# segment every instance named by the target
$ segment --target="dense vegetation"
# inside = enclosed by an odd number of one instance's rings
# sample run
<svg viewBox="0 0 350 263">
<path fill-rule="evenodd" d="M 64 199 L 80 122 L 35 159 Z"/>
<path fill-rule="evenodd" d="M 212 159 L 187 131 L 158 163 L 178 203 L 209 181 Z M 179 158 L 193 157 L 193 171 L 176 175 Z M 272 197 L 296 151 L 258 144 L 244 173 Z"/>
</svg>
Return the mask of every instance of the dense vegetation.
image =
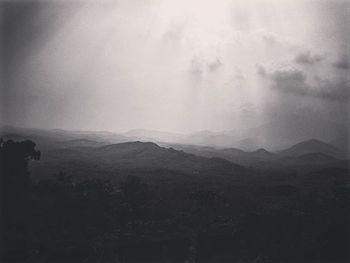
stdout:
<svg viewBox="0 0 350 263">
<path fill-rule="evenodd" d="M 348 182 L 348 170 L 344 168 L 328 168 L 315 171 L 302 176 L 291 174 L 266 174 L 239 176 L 222 176 L 201 178 L 196 175 L 192 177 L 176 174 L 164 170 L 164 180 L 125 174 L 119 181 L 98 177 L 86 179 L 58 171 L 54 176 L 33 180 L 34 174 L 29 173 L 28 162 L 42 157 L 32 141 L 0 141 L 2 218 L 1 225 L 3 256 L 5 262 L 230 262 L 300 262 L 304 261 L 345 262 L 349 259 L 350 188 Z M 166 180 L 177 175 L 173 181 Z"/>
</svg>

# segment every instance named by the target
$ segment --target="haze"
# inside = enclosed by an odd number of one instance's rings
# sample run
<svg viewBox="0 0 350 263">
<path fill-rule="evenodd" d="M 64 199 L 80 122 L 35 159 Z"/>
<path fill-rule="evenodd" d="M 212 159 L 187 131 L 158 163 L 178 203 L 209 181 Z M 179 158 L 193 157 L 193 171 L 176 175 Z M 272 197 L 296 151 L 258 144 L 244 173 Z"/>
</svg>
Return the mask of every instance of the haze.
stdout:
<svg viewBox="0 0 350 263">
<path fill-rule="evenodd" d="M 206 130 L 216 131 L 239 130 L 263 126 L 270 127 L 263 132 L 272 134 L 273 124 L 282 122 L 285 128 L 294 131 L 303 127 L 295 127 L 296 120 L 309 123 L 321 139 L 325 131 L 317 127 L 327 124 L 326 131 L 332 130 L 331 135 L 347 132 L 349 120 L 350 79 L 349 18 L 350 3 L 346 1 L 227 1 L 189 0 L 175 1 L 159 0 L 129 1 L 3 1 L 1 6 L 2 14 L 2 70 L 3 76 L 1 117 L 2 123 L 19 126 L 52 129 L 127 131 L 138 128 L 185 133 Z"/>
</svg>

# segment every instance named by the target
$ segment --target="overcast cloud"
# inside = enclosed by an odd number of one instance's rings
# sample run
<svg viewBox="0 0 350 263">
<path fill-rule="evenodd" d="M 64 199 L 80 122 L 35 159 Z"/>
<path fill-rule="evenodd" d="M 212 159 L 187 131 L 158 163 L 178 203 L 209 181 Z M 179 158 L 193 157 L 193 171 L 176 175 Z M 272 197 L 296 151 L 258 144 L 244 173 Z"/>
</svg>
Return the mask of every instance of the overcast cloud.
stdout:
<svg viewBox="0 0 350 263">
<path fill-rule="evenodd" d="M 123 131 L 136 128 L 182 132 L 191 132 L 201 130 L 227 130 L 253 127 L 280 120 L 273 112 L 284 113 L 284 120 L 295 118 L 294 109 L 303 109 L 302 114 L 312 116 L 311 112 L 323 111 L 317 118 L 343 123 L 348 120 L 349 82 L 349 1 L 280 1 L 274 0 L 228 1 L 193 0 L 93 1 L 54 1 L 2 1 L 2 71 L 4 84 L 1 89 L 2 106 L 1 113 L 3 123 L 31 127 Z M 329 117 L 335 114 L 342 117 Z"/>
</svg>

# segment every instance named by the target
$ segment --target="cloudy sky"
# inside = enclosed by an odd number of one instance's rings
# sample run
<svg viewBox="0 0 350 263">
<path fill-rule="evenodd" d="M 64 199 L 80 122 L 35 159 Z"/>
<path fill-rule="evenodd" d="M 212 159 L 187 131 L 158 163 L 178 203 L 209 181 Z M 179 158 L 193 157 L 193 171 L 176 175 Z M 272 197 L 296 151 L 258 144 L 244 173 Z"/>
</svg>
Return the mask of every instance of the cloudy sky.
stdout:
<svg viewBox="0 0 350 263">
<path fill-rule="evenodd" d="M 48 1 L 1 1 L 1 54 L 2 58 L 1 113 L 2 123 L 28 127 L 123 131 L 136 128 L 140 128 L 187 133 L 202 130 L 219 131 L 254 127 L 268 123 L 284 122 L 289 123 L 301 118 L 310 122 L 325 123 L 349 124 L 350 78 L 350 49 L 349 45 L 350 17 L 350 1 L 324 0 L 231 0 L 105 0 L 87 1 L 52 0 Z"/>
</svg>

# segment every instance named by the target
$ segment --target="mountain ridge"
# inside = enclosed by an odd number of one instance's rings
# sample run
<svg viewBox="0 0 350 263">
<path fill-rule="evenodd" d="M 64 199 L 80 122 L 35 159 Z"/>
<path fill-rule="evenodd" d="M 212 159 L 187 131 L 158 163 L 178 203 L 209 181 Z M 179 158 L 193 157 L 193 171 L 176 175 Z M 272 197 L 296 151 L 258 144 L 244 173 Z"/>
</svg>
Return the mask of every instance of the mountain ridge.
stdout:
<svg viewBox="0 0 350 263">
<path fill-rule="evenodd" d="M 280 154 L 285 156 L 289 156 L 296 157 L 306 154 L 316 153 L 320 153 L 334 157 L 339 158 L 341 155 L 340 151 L 334 146 L 320 140 L 314 139 L 309 139 L 295 144 L 288 148 L 278 152 Z"/>
</svg>

